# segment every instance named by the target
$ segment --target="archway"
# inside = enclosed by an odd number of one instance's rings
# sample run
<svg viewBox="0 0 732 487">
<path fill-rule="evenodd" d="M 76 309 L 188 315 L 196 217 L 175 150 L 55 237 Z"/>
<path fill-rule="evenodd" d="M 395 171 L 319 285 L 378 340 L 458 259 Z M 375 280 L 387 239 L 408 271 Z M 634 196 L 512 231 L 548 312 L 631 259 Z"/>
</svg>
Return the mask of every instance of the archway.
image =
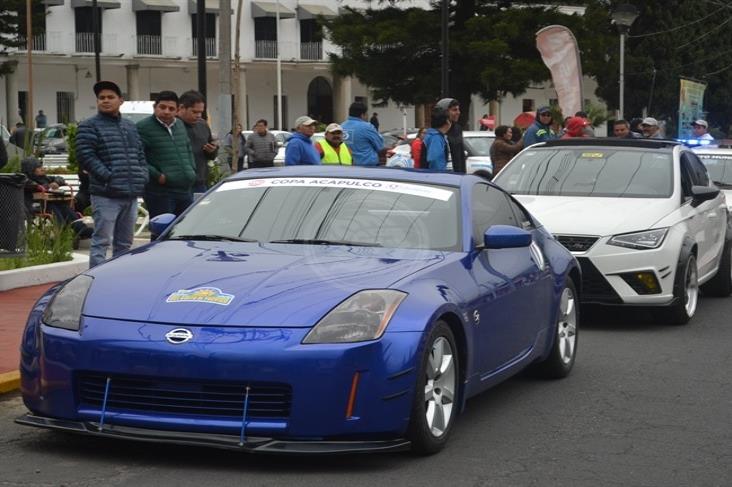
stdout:
<svg viewBox="0 0 732 487">
<path fill-rule="evenodd" d="M 333 91 L 330 82 L 324 77 L 318 76 L 313 79 L 308 86 L 307 101 L 307 111 L 308 115 L 323 123 L 327 124 L 333 122 Z"/>
</svg>

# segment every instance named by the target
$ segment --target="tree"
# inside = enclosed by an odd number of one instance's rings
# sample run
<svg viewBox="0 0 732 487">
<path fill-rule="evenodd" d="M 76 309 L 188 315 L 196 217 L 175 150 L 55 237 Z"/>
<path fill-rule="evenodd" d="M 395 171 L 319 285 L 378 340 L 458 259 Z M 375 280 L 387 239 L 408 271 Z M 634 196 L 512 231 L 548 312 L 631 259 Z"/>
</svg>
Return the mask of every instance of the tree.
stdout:
<svg viewBox="0 0 732 487">
<path fill-rule="evenodd" d="M 26 0 L 2 0 L 2 7 L 0 7 L 0 55 L 6 54 L 8 48 L 15 48 L 24 46 L 26 42 L 25 36 L 26 32 Z M 45 25 L 43 18 L 45 8 L 41 0 L 33 0 L 32 5 L 32 26 L 33 32 L 38 33 L 42 32 Z M 11 61 L 0 62 L 0 77 L 5 75 L 14 71 L 16 62 Z"/>
</svg>

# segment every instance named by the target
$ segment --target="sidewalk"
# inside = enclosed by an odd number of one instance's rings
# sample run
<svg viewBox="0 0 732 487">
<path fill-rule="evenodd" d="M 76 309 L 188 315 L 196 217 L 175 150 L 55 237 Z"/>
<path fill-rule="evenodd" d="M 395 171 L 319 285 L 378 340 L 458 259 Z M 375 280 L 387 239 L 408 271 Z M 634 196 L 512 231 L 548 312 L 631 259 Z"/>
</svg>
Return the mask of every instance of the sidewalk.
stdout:
<svg viewBox="0 0 732 487">
<path fill-rule="evenodd" d="M 0 292 L 0 394 L 14 390 L 19 387 L 19 377 L 18 368 L 20 356 L 19 347 L 23 330 L 29 313 L 37 299 L 49 288 L 56 283 L 49 283 Z M 133 247 L 138 247 L 149 242 L 149 236 L 141 239 L 136 238 Z M 88 240 L 82 243 L 82 248 L 74 252 L 89 254 Z"/>
</svg>

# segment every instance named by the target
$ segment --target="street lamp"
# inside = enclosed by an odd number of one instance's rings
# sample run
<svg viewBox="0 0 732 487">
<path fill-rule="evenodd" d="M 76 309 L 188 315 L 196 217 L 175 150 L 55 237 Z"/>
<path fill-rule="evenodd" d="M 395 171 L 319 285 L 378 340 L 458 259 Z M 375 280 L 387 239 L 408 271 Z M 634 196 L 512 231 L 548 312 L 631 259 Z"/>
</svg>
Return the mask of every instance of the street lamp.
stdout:
<svg viewBox="0 0 732 487">
<path fill-rule="evenodd" d="M 631 26 L 638 16 L 639 12 L 635 6 L 628 4 L 619 4 L 612 15 L 612 19 L 618 29 L 620 36 L 620 52 L 619 75 L 619 112 L 618 117 L 622 120 L 624 113 L 624 57 L 625 39 Z"/>
</svg>

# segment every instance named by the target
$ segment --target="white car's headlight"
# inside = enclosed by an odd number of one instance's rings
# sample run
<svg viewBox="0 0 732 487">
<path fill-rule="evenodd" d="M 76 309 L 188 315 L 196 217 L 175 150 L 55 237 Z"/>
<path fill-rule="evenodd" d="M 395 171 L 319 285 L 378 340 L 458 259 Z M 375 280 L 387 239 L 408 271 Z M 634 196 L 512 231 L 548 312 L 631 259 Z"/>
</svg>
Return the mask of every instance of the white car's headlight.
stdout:
<svg viewBox="0 0 732 487">
<path fill-rule="evenodd" d="M 364 290 L 353 295 L 341 303 L 318 322 L 303 340 L 303 344 L 342 343 L 349 343 L 374 340 L 382 336 L 391 318 L 401 302 L 408 295 L 404 292 L 392 290 Z"/>
<path fill-rule="evenodd" d="M 639 232 L 617 235 L 616 235 L 609 239 L 608 244 L 623 247 L 641 250 L 658 248 L 662 243 L 668 231 L 668 228 L 663 228 Z"/>
<path fill-rule="evenodd" d="M 52 299 L 45 311 L 42 318 L 43 323 L 52 327 L 62 328 L 75 331 L 79 330 L 82 309 L 88 292 L 93 281 L 92 277 L 83 274 L 74 278 L 63 286 Z"/>
</svg>

